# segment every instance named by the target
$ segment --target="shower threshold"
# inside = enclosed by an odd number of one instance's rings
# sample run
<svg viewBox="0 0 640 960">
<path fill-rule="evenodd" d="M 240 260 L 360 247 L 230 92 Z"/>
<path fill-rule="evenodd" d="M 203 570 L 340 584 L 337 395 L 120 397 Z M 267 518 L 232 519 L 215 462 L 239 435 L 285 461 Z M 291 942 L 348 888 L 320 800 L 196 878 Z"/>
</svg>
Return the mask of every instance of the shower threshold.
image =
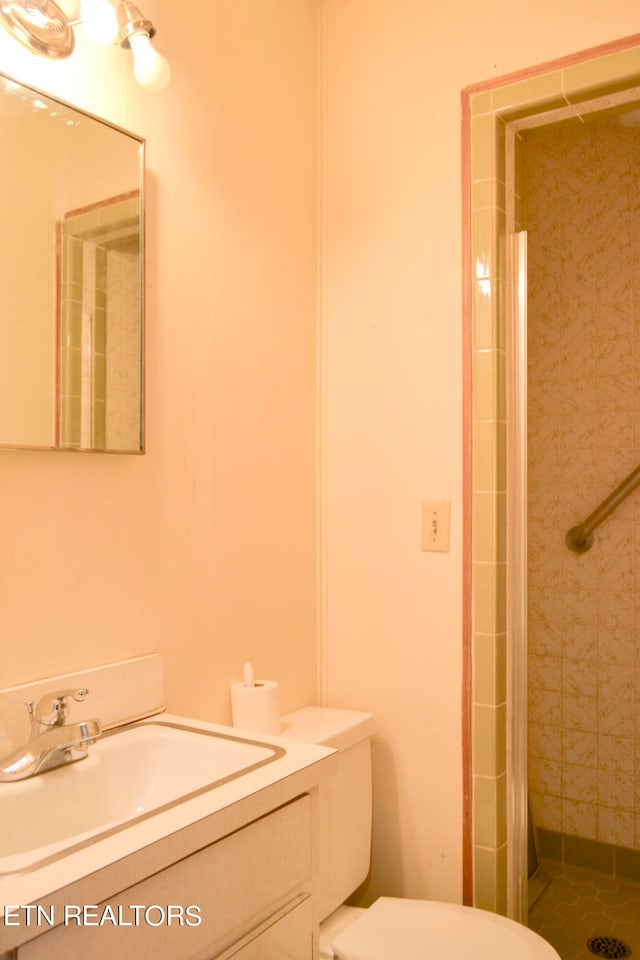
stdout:
<svg viewBox="0 0 640 960">
<path fill-rule="evenodd" d="M 544 892 L 551 882 L 551 878 L 539 865 L 528 879 L 528 910 L 531 910 L 540 897 Z"/>
</svg>

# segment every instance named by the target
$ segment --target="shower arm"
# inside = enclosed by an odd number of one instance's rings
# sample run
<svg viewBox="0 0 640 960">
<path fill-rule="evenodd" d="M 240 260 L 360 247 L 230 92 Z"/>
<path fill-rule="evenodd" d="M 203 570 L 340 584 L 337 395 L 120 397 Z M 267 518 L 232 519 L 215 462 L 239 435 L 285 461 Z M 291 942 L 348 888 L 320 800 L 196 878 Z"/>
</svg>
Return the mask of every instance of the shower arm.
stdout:
<svg viewBox="0 0 640 960">
<path fill-rule="evenodd" d="M 567 533 L 565 539 L 566 545 L 572 550 L 578 553 L 583 553 L 590 549 L 594 541 L 593 532 L 640 484 L 640 465 L 629 476 L 618 485 L 615 489 L 582 523 L 571 528 Z"/>
</svg>

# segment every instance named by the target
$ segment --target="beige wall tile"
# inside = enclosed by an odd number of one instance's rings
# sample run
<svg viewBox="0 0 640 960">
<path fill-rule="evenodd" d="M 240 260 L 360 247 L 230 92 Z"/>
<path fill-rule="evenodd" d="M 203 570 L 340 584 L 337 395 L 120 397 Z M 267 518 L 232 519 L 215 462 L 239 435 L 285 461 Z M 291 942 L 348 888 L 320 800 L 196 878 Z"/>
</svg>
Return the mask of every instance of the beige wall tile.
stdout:
<svg viewBox="0 0 640 960">
<path fill-rule="evenodd" d="M 474 627 L 477 632 L 486 634 L 493 635 L 497 628 L 496 620 L 497 588 L 496 584 L 497 576 L 497 570 L 493 564 L 485 563 L 473 563 L 474 589 L 473 601 L 474 611 Z"/>
<path fill-rule="evenodd" d="M 529 781 L 531 789 L 536 792 L 560 797 L 562 794 L 562 764 L 558 761 L 552 761 L 539 757 L 534 756 L 529 758 Z"/>
<path fill-rule="evenodd" d="M 495 640 L 494 635 L 476 634 L 474 638 L 473 679 L 473 698 L 475 703 L 491 706 L 495 706 L 498 701 L 497 696 L 497 659 L 495 655 Z"/>
<path fill-rule="evenodd" d="M 598 818 L 597 839 L 603 842 L 611 843 L 620 846 L 632 848 L 636 846 L 635 837 L 635 818 L 632 811 L 604 806 L 598 806 Z"/>
<path fill-rule="evenodd" d="M 549 723 L 539 724 L 530 722 L 528 728 L 529 733 L 528 744 L 529 756 L 560 763 L 562 757 L 563 738 L 560 726 Z"/>
<path fill-rule="evenodd" d="M 487 492 L 497 489 L 497 452 L 496 423 L 489 421 L 482 421 L 474 424 L 474 442 L 473 446 L 474 468 L 474 476 L 477 491 Z"/>
<path fill-rule="evenodd" d="M 494 119 L 492 114 L 483 114 L 473 117 L 471 124 L 472 149 L 473 153 L 472 168 L 472 178 L 473 182 L 484 181 L 494 178 L 495 170 L 495 144 Z"/>
<path fill-rule="evenodd" d="M 597 779 L 598 803 L 599 815 L 601 807 L 612 808 L 621 811 L 634 813 L 635 807 L 635 790 L 634 779 L 627 770 L 608 771 L 598 770 Z"/>
<path fill-rule="evenodd" d="M 492 848 L 497 846 L 498 837 L 497 824 L 497 781 L 495 777 L 474 776 L 474 844 L 482 846 Z"/>
<path fill-rule="evenodd" d="M 562 798 L 562 832 L 572 835 L 590 839 L 597 839 L 597 815 L 598 809 L 596 804 L 566 798 Z"/>
<path fill-rule="evenodd" d="M 480 776 L 492 778 L 502 772 L 498 755 L 499 748 L 497 743 L 498 727 L 498 707 L 475 704 L 474 709 L 473 752 L 474 756 L 474 773 Z"/>
<path fill-rule="evenodd" d="M 596 734 L 592 732 L 576 730 L 566 730 L 561 733 L 562 749 L 562 759 L 564 763 L 579 765 L 594 769 L 598 762 L 598 753 L 597 749 L 598 743 Z"/>
<path fill-rule="evenodd" d="M 471 113 L 473 117 L 492 111 L 491 99 L 492 101 L 492 95 L 491 91 L 485 91 L 487 92 L 477 93 L 470 98 Z"/>
<path fill-rule="evenodd" d="M 477 492 L 474 496 L 474 523 L 473 556 L 475 561 L 492 563 L 498 561 L 496 539 L 497 535 L 496 522 L 496 498 L 494 493 Z"/>
<path fill-rule="evenodd" d="M 582 91 L 591 89 L 601 84 L 605 84 L 614 78 L 621 79 L 627 76 L 632 78 L 640 74 L 640 57 L 637 50 L 635 48 L 608 55 L 589 62 L 568 67 L 563 70 L 563 91 L 569 99 L 581 99 Z"/>
<path fill-rule="evenodd" d="M 495 849 L 477 846 L 474 852 L 474 904 L 479 908 L 493 911 L 497 910 L 497 853 Z"/>
<path fill-rule="evenodd" d="M 544 828 L 558 832 L 562 831 L 562 800 L 560 796 L 554 796 L 546 793 L 538 792 L 532 789 L 529 791 L 529 797 L 531 804 L 532 818 L 535 825 Z"/>
</svg>

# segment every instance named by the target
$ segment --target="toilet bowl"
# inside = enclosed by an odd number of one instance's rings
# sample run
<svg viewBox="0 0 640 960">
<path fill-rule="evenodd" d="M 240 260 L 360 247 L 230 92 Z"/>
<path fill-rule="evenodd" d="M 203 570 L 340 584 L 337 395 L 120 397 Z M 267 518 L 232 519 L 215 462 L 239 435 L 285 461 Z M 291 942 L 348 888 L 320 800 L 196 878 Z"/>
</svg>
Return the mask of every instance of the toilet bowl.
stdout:
<svg viewBox="0 0 640 960">
<path fill-rule="evenodd" d="M 396 957 L 405 960 L 424 960 L 429 957 L 451 960 L 559 960 L 557 952 L 540 936 L 523 925 L 485 910 L 443 902 L 382 897 L 324 946 L 325 956 L 337 960 L 391 960 Z"/>
<path fill-rule="evenodd" d="M 307 707 L 282 717 L 282 736 L 333 747 L 337 750 L 337 772 L 320 787 L 318 796 L 320 955 L 321 960 L 421 960 L 427 957 L 460 960 L 560 960 L 559 955 L 543 938 L 519 923 L 485 910 L 435 901 L 382 897 L 367 909 L 344 906 L 344 902 L 366 878 L 370 863 L 372 792 L 370 739 L 375 724 L 371 714 L 328 708 Z"/>
</svg>

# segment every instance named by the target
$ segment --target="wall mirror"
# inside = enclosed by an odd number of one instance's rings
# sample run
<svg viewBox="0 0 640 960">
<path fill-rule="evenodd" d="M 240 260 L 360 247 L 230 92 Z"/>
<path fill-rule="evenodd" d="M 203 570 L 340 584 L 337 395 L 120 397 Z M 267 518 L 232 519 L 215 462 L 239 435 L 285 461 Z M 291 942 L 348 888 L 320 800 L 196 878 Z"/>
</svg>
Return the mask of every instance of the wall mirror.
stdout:
<svg viewBox="0 0 640 960">
<path fill-rule="evenodd" d="M 144 446 L 143 344 L 144 338 L 144 244 L 143 193 L 144 141 L 134 135 L 0 74 L 0 211 L 0 448 L 142 453 Z"/>
</svg>

